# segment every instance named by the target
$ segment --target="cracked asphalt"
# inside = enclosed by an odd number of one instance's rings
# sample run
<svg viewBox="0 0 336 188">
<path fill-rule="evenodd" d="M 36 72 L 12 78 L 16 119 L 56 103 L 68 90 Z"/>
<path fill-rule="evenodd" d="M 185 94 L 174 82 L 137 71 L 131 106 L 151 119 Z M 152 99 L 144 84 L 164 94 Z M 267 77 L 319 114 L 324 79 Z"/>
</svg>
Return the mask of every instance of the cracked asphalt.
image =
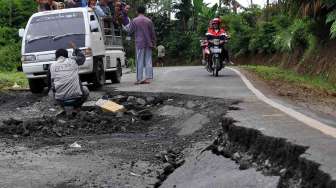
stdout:
<svg viewBox="0 0 336 188">
<path fill-rule="evenodd" d="M 308 126 L 259 100 L 246 86 L 239 76 L 231 70 L 227 69 L 220 72 L 220 76 L 216 78 L 210 76 L 203 67 L 170 67 L 166 68 L 159 68 L 155 69 L 155 73 L 154 83 L 147 85 L 135 86 L 131 84 L 134 82 L 135 74 L 124 75 L 122 84 L 116 86 L 116 89 L 124 91 L 170 92 L 229 99 L 241 100 L 239 107 L 242 109 L 238 111 L 230 111 L 228 115 L 238 121 L 237 125 L 260 130 L 264 135 L 275 137 L 284 138 L 293 143 L 300 145 L 310 147 L 301 157 L 315 162 L 320 164 L 319 169 L 329 175 L 332 180 L 336 180 L 336 139 Z M 327 118 L 309 110 L 303 107 L 295 106 L 272 96 L 268 97 L 284 105 L 300 112 L 319 121 L 324 122 L 334 128 L 336 124 L 336 119 Z"/>
<path fill-rule="evenodd" d="M 185 94 L 186 96 L 174 99 L 168 99 L 157 111 L 158 116 L 156 121 L 149 126 L 149 132 L 140 132 L 66 137 L 58 139 L 51 138 L 20 140 L 1 138 L 0 151 L 0 183 L 1 187 L 154 187 L 156 180 L 157 170 L 162 168 L 162 164 L 155 159 L 154 155 L 168 147 L 178 147 L 185 159 L 185 163 L 166 178 L 161 187 L 202 188 L 212 187 L 237 188 L 277 187 L 279 176 L 265 176 L 253 168 L 241 171 L 236 163 L 231 160 L 204 150 L 215 138 L 220 128 L 213 118 L 222 116 L 231 117 L 237 121 L 236 125 L 259 130 L 267 136 L 283 138 L 295 144 L 309 147 L 301 157 L 320 164 L 320 170 L 330 175 L 332 180 L 336 180 L 336 139 L 308 126 L 261 101 L 247 88 L 239 76 L 231 70 L 227 69 L 222 70 L 219 77 L 212 77 L 203 67 L 170 67 L 155 69 L 153 83 L 149 85 L 134 85 L 135 74 L 124 74 L 121 84 L 108 84 L 99 91 L 91 92 L 91 99 L 96 100 L 109 93 L 117 91 L 143 95 L 143 92 Z M 0 119 L 19 116 L 23 118 L 36 117 L 56 113 L 54 108 L 46 97 L 33 96 L 28 93 L 23 93 L 18 96 L 18 101 L 3 104 L 0 113 Z M 325 122 L 332 126 L 336 125 L 336 120 L 328 119 L 305 109 L 285 102 L 278 98 L 269 97 L 286 106 L 290 107 L 320 121 Z M 65 147 L 77 140 L 84 147 L 80 150 L 74 151 Z M 232 102 L 239 110 L 226 111 Z M 35 148 L 40 142 L 45 143 Z M 9 100 L 14 96 L 8 96 Z"/>
</svg>

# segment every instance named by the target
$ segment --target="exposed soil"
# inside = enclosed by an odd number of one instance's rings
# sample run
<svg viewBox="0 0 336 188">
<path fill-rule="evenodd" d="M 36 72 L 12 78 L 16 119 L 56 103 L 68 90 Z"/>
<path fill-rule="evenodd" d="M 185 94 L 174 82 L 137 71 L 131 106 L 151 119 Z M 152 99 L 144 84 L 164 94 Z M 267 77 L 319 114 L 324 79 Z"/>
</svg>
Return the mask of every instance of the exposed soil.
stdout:
<svg viewBox="0 0 336 188">
<path fill-rule="evenodd" d="M 314 112 L 326 114 L 336 119 L 336 98 L 335 94 L 332 94 L 317 90 L 312 89 L 304 86 L 299 86 L 288 82 L 277 80 L 265 80 L 252 71 L 244 70 L 246 69 L 240 69 L 249 79 L 251 81 L 259 88 L 260 88 L 267 94 L 278 96 L 286 99 L 291 102 L 293 102 L 297 105 L 305 107 Z"/>
<path fill-rule="evenodd" d="M 310 56 L 305 58 L 303 57 L 304 53 L 302 50 L 298 49 L 291 53 L 262 54 L 253 54 L 236 58 L 234 63 L 241 64 L 246 64 L 265 65 L 269 66 L 270 65 L 277 65 L 285 68 L 294 70 L 299 73 L 318 76 L 322 75 L 328 79 L 331 83 L 336 83 L 336 76 L 335 55 L 334 50 L 336 46 L 336 41 L 329 41 L 331 42 L 321 44 Z"/>
</svg>

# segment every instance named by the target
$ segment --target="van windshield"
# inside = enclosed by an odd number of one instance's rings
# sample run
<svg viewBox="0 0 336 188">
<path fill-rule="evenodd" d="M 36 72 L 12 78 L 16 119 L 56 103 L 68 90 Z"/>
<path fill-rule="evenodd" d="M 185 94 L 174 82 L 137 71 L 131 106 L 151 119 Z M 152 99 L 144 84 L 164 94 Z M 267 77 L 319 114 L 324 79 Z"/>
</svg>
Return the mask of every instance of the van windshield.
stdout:
<svg viewBox="0 0 336 188">
<path fill-rule="evenodd" d="M 49 51 L 56 50 L 62 48 L 66 49 L 69 48 L 69 42 L 72 41 L 75 43 L 78 48 L 85 47 L 85 26 L 84 22 L 83 13 L 79 12 L 73 12 L 71 13 L 65 13 L 46 15 L 33 18 L 28 28 L 25 40 L 25 53 L 39 52 L 44 51 Z"/>
</svg>

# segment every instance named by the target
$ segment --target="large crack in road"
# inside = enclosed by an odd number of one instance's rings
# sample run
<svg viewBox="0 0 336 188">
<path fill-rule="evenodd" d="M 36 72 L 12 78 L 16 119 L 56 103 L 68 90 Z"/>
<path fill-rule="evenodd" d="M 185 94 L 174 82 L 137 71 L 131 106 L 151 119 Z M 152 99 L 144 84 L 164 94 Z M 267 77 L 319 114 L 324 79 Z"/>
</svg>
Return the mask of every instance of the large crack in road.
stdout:
<svg viewBox="0 0 336 188">
<path fill-rule="evenodd" d="M 265 187 L 331 187 L 335 184 L 325 174 L 319 173 L 317 164 L 306 161 L 300 161 L 299 156 L 305 151 L 305 147 L 294 145 L 283 140 L 264 136 L 256 130 L 239 127 L 234 125 L 234 120 L 226 116 L 228 110 L 240 110 L 237 105 L 240 101 L 164 93 L 114 92 L 103 93 L 104 97 L 124 105 L 128 111 L 124 113 L 109 113 L 92 106 L 86 106 L 83 112 L 74 117 L 55 117 L 57 109 L 47 97 L 37 96 L 22 92 L 20 93 L 9 93 L 0 95 L 1 106 L 0 113 L 1 124 L 0 133 L 1 142 L 0 147 L 0 187 L 160 187 Z M 82 147 L 76 149 L 69 146 L 75 142 Z M 97 95 L 90 100 L 96 100 L 102 96 Z"/>
</svg>

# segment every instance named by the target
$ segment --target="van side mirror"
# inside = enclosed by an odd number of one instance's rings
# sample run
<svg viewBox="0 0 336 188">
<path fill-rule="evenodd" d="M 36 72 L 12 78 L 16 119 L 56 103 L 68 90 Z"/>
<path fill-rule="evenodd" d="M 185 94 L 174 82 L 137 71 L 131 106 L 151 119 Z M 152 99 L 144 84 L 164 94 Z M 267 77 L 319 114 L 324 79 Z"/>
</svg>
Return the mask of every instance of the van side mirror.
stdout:
<svg viewBox="0 0 336 188">
<path fill-rule="evenodd" d="M 91 20 L 90 25 L 91 32 L 98 32 L 99 24 L 97 21 L 92 21 Z"/>
<path fill-rule="evenodd" d="M 19 31 L 19 37 L 23 38 L 25 30 L 26 29 L 20 28 Z"/>
</svg>

